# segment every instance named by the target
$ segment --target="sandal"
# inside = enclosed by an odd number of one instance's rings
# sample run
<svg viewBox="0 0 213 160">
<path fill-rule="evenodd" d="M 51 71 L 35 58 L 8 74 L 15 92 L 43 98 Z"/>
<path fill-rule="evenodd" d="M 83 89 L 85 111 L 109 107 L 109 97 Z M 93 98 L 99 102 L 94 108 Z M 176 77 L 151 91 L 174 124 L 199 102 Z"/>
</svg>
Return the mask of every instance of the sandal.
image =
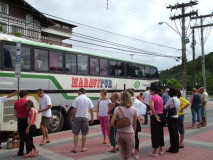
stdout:
<svg viewBox="0 0 213 160">
<path fill-rule="evenodd" d="M 85 148 L 81 150 L 81 152 L 85 152 L 89 150 L 86 148 Z"/>
<path fill-rule="evenodd" d="M 77 151 L 75 150 L 71 150 L 72 153 L 77 153 Z"/>
<path fill-rule="evenodd" d="M 182 145 L 180 145 L 179 148 L 184 148 L 184 144 Z"/>
<path fill-rule="evenodd" d="M 50 143 L 50 140 L 47 140 L 46 143 Z"/>
<path fill-rule="evenodd" d="M 33 154 L 35 157 L 39 152 L 39 150 L 35 150 Z"/>
<path fill-rule="evenodd" d="M 163 151 L 159 151 L 158 153 L 159 155 L 163 155 Z"/>
<path fill-rule="evenodd" d="M 112 153 L 117 153 L 117 150 L 111 149 L 113 150 L 108 151 Z"/>
<path fill-rule="evenodd" d="M 46 141 L 42 141 L 40 144 L 40 146 L 45 145 L 47 142 Z"/>
<path fill-rule="evenodd" d="M 25 154 L 23 157 L 23 158 L 34 157 L 34 155 L 32 154 Z"/>
<path fill-rule="evenodd" d="M 156 154 L 150 153 L 149 156 L 153 157 L 157 157 L 158 156 L 157 152 Z"/>
</svg>

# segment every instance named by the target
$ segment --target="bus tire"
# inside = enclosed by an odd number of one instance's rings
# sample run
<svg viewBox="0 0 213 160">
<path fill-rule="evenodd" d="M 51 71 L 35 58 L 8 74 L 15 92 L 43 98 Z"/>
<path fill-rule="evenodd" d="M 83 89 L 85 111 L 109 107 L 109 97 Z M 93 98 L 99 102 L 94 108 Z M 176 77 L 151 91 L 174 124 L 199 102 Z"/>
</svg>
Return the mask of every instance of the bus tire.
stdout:
<svg viewBox="0 0 213 160">
<path fill-rule="evenodd" d="M 62 113 L 59 112 L 61 111 L 56 110 L 52 110 L 52 116 L 49 121 L 48 127 L 48 131 L 51 133 L 57 132 L 61 131 L 64 124 L 64 117 Z"/>
<path fill-rule="evenodd" d="M 74 118 L 73 114 L 73 110 L 71 109 L 68 114 L 67 116 L 66 123 L 66 129 L 72 129 L 73 122 Z"/>
</svg>

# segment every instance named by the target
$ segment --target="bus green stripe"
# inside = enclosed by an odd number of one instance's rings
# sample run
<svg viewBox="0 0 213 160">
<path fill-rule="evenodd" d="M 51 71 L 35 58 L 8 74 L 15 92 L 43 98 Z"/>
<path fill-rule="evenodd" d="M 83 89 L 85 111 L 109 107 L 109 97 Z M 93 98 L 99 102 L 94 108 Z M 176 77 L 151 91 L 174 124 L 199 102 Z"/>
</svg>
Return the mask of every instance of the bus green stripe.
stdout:
<svg viewBox="0 0 213 160">
<path fill-rule="evenodd" d="M 25 74 L 21 74 L 21 78 L 27 78 L 42 79 L 50 79 L 56 87 L 59 90 L 63 90 L 62 86 L 60 84 L 54 76 L 41 75 Z M 15 75 L 14 73 L 0 73 L 0 77 L 10 77 L 12 78 L 13 77 L 14 79 Z M 67 99 L 74 99 L 77 97 L 75 96 L 70 96 L 65 93 L 61 93 L 64 98 Z M 92 100 L 97 100 L 100 98 L 98 97 L 88 97 Z"/>
</svg>

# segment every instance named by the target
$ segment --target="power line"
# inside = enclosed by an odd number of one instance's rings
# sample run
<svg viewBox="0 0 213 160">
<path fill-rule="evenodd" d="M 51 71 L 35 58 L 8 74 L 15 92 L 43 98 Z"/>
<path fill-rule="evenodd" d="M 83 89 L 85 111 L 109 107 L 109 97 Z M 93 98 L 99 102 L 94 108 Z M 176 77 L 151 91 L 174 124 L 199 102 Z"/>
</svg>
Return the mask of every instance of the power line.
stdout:
<svg viewBox="0 0 213 160">
<path fill-rule="evenodd" d="M 69 40 L 77 42 L 86 44 L 93 45 L 100 47 L 108 48 L 117 50 L 122 51 L 134 53 L 138 53 L 147 55 L 151 55 L 163 57 L 170 57 L 173 58 L 171 57 L 175 58 L 179 58 L 176 56 L 170 56 L 161 54 L 154 52 L 145 51 L 141 52 L 143 51 L 139 52 L 140 51 L 127 50 L 114 47 L 102 45 L 97 44 L 83 41 L 78 40 L 74 39 L 69 39 Z M 143 53 L 144 52 L 146 53 Z"/>
<path fill-rule="evenodd" d="M 73 45 L 73 47 L 77 47 L 82 48 L 94 50 L 101 51 L 109 53 L 113 54 L 112 53 L 112 52 L 108 51 L 109 50 L 105 50 L 94 48 L 88 47 L 76 45 Z M 113 51 L 113 52 L 114 55 L 114 53 L 121 54 L 124 55 L 122 54 L 131 55 L 125 52 L 121 53 L 122 52 L 117 52 Z M 141 57 L 145 55 L 139 54 L 135 54 L 133 55 L 141 56 Z M 155 56 L 153 55 L 147 55 L 145 56 L 151 57 Z M 174 58 L 172 57 L 165 57 L 168 58 Z"/>
<path fill-rule="evenodd" d="M 46 15 L 59 19 L 69 22 L 71 22 L 85 27 L 95 29 L 95 30 L 100 31 L 106 34 L 109 34 L 124 38 L 130 39 L 136 41 L 145 43 L 155 45 L 159 47 L 170 48 L 170 49 L 179 50 L 178 48 L 168 46 L 164 45 L 151 42 L 146 41 L 139 39 L 123 35 L 109 31 L 101 29 L 87 25 L 80 23 L 69 20 L 59 17 L 55 16 L 45 13 L 42 14 Z"/>
<path fill-rule="evenodd" d="M 113 46 L 125 48 L 136 51 L 145 52 L 153 53 L 153 52 L 137 48 L 128 46 L 113 42 L 104 40 L 102 39 L 93 37 L 86 35 L 74 32 L 73 31 L 73 36 L 74 36 L 90 40 L 106 44 L 113 45 Z M 167 56 L 166 54 L 165 56 Z"/>
</svg>

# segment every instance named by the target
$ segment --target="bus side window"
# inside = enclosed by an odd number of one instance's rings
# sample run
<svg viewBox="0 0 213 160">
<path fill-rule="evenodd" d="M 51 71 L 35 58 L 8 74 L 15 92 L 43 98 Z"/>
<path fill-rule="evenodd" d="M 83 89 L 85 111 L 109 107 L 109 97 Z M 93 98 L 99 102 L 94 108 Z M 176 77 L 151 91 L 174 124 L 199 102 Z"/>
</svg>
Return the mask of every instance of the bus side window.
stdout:
<svg viewBox="0 0 213 160">
<path fill-rule="evenodd" d="M 90 58 L 90 74 L 95 75 L 99 75 L 99 59 L 97 58 Z"/>
<path fill-rule="evenodd" d="M 66 68 L 66 72 L 73 73 L 77 73 L 77 56 L 72 54 L 66 54 L 65 60 L 66 62 L 66 66 L 65 64 Z"/>
<path fill-rule="evenodd" d="M 105 76 L 109 75 L 108 74 L 108 60 L 102 59 L 100 59 L 100 75 Z"/>
<path fill-rule="evenodd" d="M 145 78 L 150 78 L 150 67 L 149 66 L 145 66 Z"/>
<path fill-rule="evenodd" d="M 119 76 L 124 76 L 124 63 L 122 62 L 117 62 L 116 65 L 116 75 Z"/>
<path fill-rule="evenodd" d="M 5 47 L 4 50 L 4 67 L 9 68 L 13 68 L 12 56 L 11 53 L 10 48 Z"/>
<path fill-rule="evenodd" d="M 110 61 L 110 75 L 115 76 L 116 75 L 115 71 L 116 73 L 116 68 L 115 64 L 116 66 L 116 61 Z"/>
<path fill-rule="evenodd" d="M 157 68 L 151 67 L 151 78 L 158 78 L 158 73 Z"/>
<path fill-rule="evenodd" d="M 47 50 L 35 49 L 34 52 L 34 67 L 35 71 L 48 71 L 48 52 Z"/>
<path fill-rule="evenodd" d="M 145 78 L 145 67 L 141 65 L 139 67 L 139 77 L 141 78 Z"/>
<path fill-rule="evenodd" d="M 77 55 L 77 59 L 78 63 L 77 62 L 78 66 L 78 73 L 81 74 L 88 74 L 88 56 L 86 55 Z"/>
<path fill-rule="evenodd" d="M 13 69 L 15 68 L 16 60 L 16 46 L 10 45 L 6 44 L 8 45 L 4 45 L 4 58 L 3 56 L 4 60 L 4 68 Z M 30 70 L 30 48 L 26 47 L 22 47 L 21 50 L 21 55 L 22 59 L 21 62 L 22 70 L 27 71 L 25 70 Z"/>
<path fill-rule="evenodd" d="M 49 60 L 49 70 L 54 71 L 63 71 L 63 64 L 62 53 L 58 52 L 54 52 L 50 51 Z"/>
</svg>

